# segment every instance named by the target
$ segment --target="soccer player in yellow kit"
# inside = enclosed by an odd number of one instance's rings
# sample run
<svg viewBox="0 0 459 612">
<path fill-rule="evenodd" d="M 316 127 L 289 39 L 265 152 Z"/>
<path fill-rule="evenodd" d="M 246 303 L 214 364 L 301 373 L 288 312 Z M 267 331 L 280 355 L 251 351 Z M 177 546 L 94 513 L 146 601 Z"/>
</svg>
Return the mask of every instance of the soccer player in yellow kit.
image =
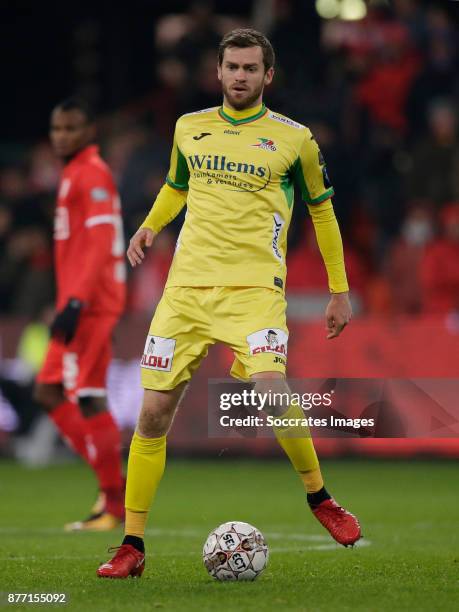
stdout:
<svg viewBox="0 0 459 612">
<path fill-rule="evenodd" d="M 266 108 L 262 101 L 264 87 L 273 81 L 274 51 L 266 37 L 252 29 L 238 29 L 227 34 L 220 43 L 217 69 L 223 92 L 223 105 L 184 115 L 177 120 L 168 176 L 147 218 L 131 240 L 127 255 L 132 266 L 142 264 L 145 247 L 151 247 L 156 235 L 187 205 L 187 212 L 163 295 L 152 321 L 141 362 L 144 398 L 138 424 L 131 443 L 127 473 L 125 537 L 115 556 L 96 571 L 100 577 L 122 578 L 141 575 L 145 566 L 144 533 L 148 513 L 165 467 L 166 437 L 185 387 L 213 343 L 222 341 L 233 349 L 235 359 L 230 373 L 237 378 L 254 381 L 257 391 L 268 390 L 273 382 L 284 385 L 288 336 L 285 295 L 287 232 L 292 212 L 294 183 L 298 186 L 312 216 L 318 242 L 327 269 L 331 298 L 326 311 L 328 340 L 338 336 L 352 317 L 341 239 L 331 200 L 333 193 L 319 148 L 308 128 Z M 336 541 L 348 547 L 361 537 L 358 519 L 337 504 L 325 488 L 311 436 L 289 437 L 283 429 L 274 430 L 277 438 L 303 482 L 311 510 Z M 294 403 L 281 414 L 286 417 L 305 416 Z"/>
</svg>

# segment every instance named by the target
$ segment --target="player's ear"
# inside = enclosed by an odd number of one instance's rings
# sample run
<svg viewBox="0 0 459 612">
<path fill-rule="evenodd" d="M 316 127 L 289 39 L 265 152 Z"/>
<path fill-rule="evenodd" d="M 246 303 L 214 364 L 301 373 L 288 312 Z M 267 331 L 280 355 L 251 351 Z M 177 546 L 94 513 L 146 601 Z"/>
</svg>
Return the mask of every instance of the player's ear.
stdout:
<svg viewBox="0 0 459 612">
<path fill-rule="evenodd" d="M 220 64 L 218 62 L 217 67 L 217 76 L 219 81 L 223 80 L 222 79 L 222 68 Z"/>
<path fill-rule="evenodd" d="M 264 85 L 268 85 L 272 82 L 274 74 L 274 68 L 272 67 L 266 71 L 264 79 Z"/>
</svg>

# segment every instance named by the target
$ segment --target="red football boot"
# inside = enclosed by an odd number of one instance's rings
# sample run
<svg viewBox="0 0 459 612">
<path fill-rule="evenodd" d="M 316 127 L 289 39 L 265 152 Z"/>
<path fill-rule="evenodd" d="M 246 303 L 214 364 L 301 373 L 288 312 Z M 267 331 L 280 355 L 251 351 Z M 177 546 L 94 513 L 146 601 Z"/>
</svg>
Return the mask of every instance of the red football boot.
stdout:
<svg viewBox="0 0 459 612">
<path fill-rule="evenodd" d="M 109 549 L 109 552 L 116 550 L 116 554 L 109 562 L 105 563 L 98 568 L 97 573 L 98 577 L 105 578 L 113 578 L 118 579 L 131 577 L 140 577 L 144 571 L 145 565 L 145 555 L 129 544 L 125 544 L 118 547 Z"/>
<path fill-rule="evenodd" d="M 360 525 L 357 518 L 352 514 L 337 504 L 333 498 L 322 501 L 319 505 L 311 509 L 313 513 L 319 521 L 329 532 L 334 539 L 339 543 L 345 546 L 352 546 L 361 536 L 361 532 Z"/>
</svg>

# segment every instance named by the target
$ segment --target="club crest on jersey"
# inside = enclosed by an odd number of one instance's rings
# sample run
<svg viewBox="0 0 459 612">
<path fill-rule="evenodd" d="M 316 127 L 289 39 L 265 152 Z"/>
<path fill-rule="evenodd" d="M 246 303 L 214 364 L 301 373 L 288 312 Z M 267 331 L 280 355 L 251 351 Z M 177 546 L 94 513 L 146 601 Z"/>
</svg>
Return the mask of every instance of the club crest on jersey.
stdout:
<svg viewBox="0 0 459 612">
<path fill-rule="evenodd" d="M 277 150 L 277 148 L 273 140 L 265 138 L 257 138 L 260 142 L 256 144 L 251 145 L 251 146 L 260 148 L 261 149 L 265 150 L 274 151 L 273 152 Z"/>
<path fill-rule="evenodd" d="M 157 370 L 167 372 L 171 371 L 173 357 L 176 343 L 175 339 L 159 337 L 159 336 L 148 335 L 145 345 L 144 352 L 141 359 L 141 367 L 146 369 Z"/>
<path fill-rule="evenodd" d="M 262 353 L 271 353 L 279 355 L 287 356 L 288 333 L 281 329 L 277 328 L 267 328 L 253 333 L 247 336 L 247 340 L 249 347 L 249 354 L 254 355 Z"/>
</svg>

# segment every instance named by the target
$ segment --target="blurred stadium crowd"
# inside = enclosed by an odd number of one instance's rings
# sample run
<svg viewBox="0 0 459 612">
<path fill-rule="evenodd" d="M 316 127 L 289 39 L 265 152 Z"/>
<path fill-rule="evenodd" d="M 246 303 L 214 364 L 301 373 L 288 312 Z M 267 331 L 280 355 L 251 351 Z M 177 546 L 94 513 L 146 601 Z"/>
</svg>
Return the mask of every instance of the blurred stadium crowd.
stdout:
<svg viewBox="0 0 459 612">
<path fill-rule="evenodd" d="M 458 24 L 446 10 L 448 3 L 401 0 L 372 4 L 365 18 L 356 21 L 322 20 L 319 27 L 298 19 L 295 1 L 284 0 L 269 3 L 273 11 L 254 11 L 254 20 L 220 14 L 210 3 L 196 2 L 187 13 L 160 16 L 155 25 L 156 86 L 150 94 L 100 118 L 99 137 L 104 156 L 115 173 L 121 193 L 127 238 L 136 230 L 164 181 L 175 119 L 182 113 L 219 104 L 221 95 L 216 75 L 216 47 L 224 31 L 239 25 L 257 26 L 267 32 L 277 52 L 276 80 L 267 94 L 267 105 L 311 127 L 321 147 L 336 194 L 334 202 L 345 240 L 346 261 L 352 289 L 362 313 L 381 314 L 448 313 L 459 309 L 459 39 Z M 20 163 L 5 164 L 0 170 L 0 314 L 36 318 L 53 301 L 52 222 L 56 186 L 60 169 L 45 139 L 30 146 Z M 305 297 L 326 291 L 326 280 L 313 233 L 303 205 L 297 201 L 290 235 L 288 291 Z M 182 216 L 157 239 L 152 256 L 130 276 L 129 311 L 150 313 L 161 294 Z"/>
</svg>

